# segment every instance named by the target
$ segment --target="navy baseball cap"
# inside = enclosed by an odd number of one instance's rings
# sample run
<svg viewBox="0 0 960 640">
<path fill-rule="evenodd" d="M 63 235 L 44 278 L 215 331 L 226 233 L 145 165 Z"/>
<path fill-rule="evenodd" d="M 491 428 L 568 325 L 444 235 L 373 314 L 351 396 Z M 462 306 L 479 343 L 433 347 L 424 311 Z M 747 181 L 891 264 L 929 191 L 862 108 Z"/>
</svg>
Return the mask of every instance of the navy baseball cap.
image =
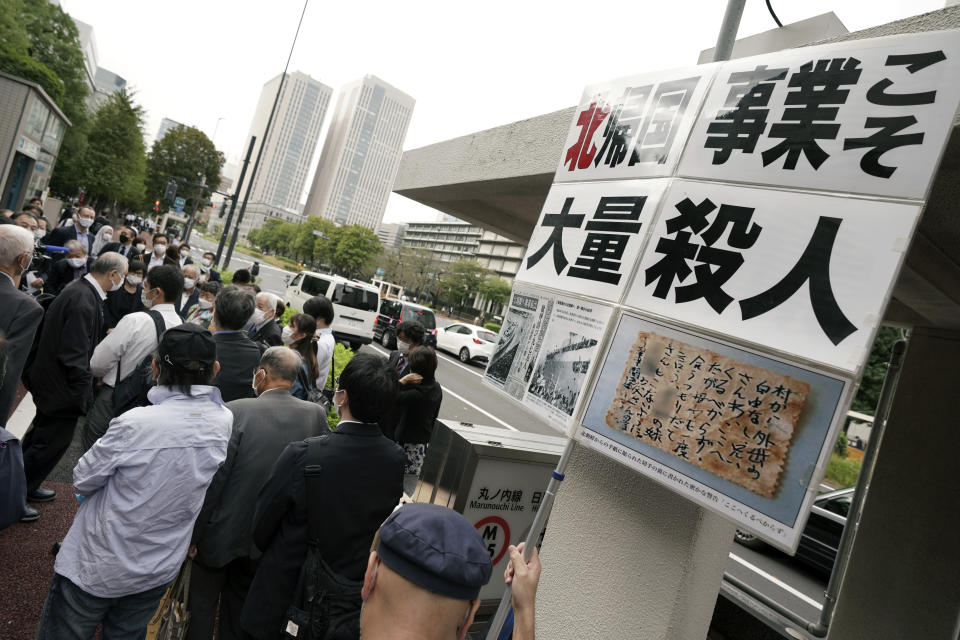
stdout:
<svg viewBox="0 0 960 640">
<path fill-rule="evenodd" d="M 201 326 L 190 323 L 184 323 L 166 330 L 162 335 L 158 348 L 159 359 L 166 364 L 183 369 L 195 371 L 209 369 L 216 360 L 216 344 L 212 334 Z"/>
<path fill-rule="evenodd" d="M 489 553 L 482 543 L 479 533 L 464 516 L 446 507 L 423 503 L 412 503 L 403 506 L 390 515 L 380 528 L 377 552 L 383 562 L 392 570 L 411 582 L 433 593 L 461 600 L 470 600 L 477 597 L 481 588 L 490 580 L 492 565 Z"/>
</svg>

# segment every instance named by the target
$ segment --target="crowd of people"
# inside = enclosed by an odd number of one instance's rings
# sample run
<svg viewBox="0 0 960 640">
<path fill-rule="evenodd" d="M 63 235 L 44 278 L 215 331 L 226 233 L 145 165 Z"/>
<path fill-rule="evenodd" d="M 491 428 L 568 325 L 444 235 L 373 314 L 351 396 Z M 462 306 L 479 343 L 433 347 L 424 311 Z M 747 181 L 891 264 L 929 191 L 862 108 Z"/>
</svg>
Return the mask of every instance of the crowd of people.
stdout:
<svg viewBox="0 0 960 640">
<path fill-rule="evenodd" d="M 116 229 L 89 207 L 74 207 L 52 229 L 34 202 L 21 212 L 0 219 L 0 427 L 13 412 L 21 383 L 32 396 L 37 412 L 22 442 L 22 470 L 17 456 L 0 457 L 10 487 L 0 498 L 0 527 L 41 518 L 32 503 L 69 498 L 42 484 L 78 435 L 84 452 L 72 472 L 78 512 L 59 550 L 36 638 L 93 638 L 98 628 L 104 639 L 142 637 L 166 591 L 188 563 L 191 573 L 189 638 L 242 638 L 298 637 L 300 625 L 340 625 L 344 637 L 386 638 L 464 638 L 479 604 L 478 591 L 491 577 L 490 553 L 464 516 L 443 507 L 409 503 L 442 402 L 435 351 L 423 345 L 425 330 L 418 322 L 401 322 L 396 331 L 398 348 L 387 359 L 363 350 L 338 367 L 332 301 L 317 295 L 281 326 L 286 304 L 279 296 L 259 289 L 242 269 L 225 285 L 209 252 L 196 264 L 189 245 L 128 217 Z M 533 638 L 533 603 L 540 569 L 536 551 L 527 562 L 515 547 L 504 579 L 513 585 L 516 639 Z M 327 425 L 331 406 L 340 418 L 335 430 Z M 0 428 L 0 443 L 16 442 Z M 348 616 L 331 614 L 336 602 Z"/>
</svg>

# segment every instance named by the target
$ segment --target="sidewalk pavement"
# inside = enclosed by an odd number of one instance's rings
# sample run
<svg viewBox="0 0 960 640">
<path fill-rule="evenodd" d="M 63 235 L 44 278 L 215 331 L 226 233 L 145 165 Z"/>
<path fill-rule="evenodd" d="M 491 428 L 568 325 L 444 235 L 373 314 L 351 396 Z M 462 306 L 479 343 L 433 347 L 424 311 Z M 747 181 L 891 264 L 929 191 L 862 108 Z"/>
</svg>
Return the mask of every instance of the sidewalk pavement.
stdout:
<svg viewBox="0 0 960 640">
<path fill-rule="evenodd" d="M 81 453 L 79 437 L 82 418 L 70 447 L 43 486 L 57 491 L 56 500 L 44 503 L 31 503 L 41 514 L 39 520 L 31 523 L 16 523 L 0 531 L 0 560 L 3 566 L 4 605 L 0 614 L 0 637 L 4 640 L 29 640 L 34 638 L 45 598 L 53 575 L 54 557 L 50 552 L 55 542 L 63 540 L 71 525 L 78 506 L 73 494 L 72 471 Z M 8 422 L 7 429 L 22 439 L 35 413 L 34 403 L 28 393 Z"/>
</svg>

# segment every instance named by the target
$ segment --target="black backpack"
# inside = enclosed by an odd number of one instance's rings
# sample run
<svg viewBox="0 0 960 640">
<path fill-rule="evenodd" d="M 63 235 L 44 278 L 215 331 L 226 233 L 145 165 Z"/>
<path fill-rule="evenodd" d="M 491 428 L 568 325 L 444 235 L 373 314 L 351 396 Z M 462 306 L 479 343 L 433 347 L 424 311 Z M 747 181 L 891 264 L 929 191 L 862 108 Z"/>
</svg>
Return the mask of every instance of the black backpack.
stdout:
<svg viewBox="0 0 960 640">
<path fill-rule="evenodd" d="M 153 358 L 152 354 L 148 354 L 141 361 L 130 375 L 116 383 L 114 390 L 113 404 L 115 411 L 114 415 L 118 416 L 132 408 L 150 405 L 146 394 L 156 384 L 153 379 L 151 363 Z M 156 310 L 144 310 L 154 322 L 158 347 L 162 336 L 166 328 L 162 315 Z M 118 378 L 121 370 L 122 359 L 118 364 L 117 372 Z"/>
<path fill-rule="evenodd" d="M 361 593 L 363 582 L 349 579 L 333 571 L 320 554 L 320 541 L 325 538 L 323 514 L 319 511 L 317 498 L 324 491 L 321 479 L 322 448 L 329 435 L 307 439 L 307 464 L 304 470 L 308 513 L 308 547 L 306 559 L 301 569 L 293 602 L 288 608 L 282 637 L 300 640 L 359 640 L 359 623 L 362 600 Z"/>
</svg>

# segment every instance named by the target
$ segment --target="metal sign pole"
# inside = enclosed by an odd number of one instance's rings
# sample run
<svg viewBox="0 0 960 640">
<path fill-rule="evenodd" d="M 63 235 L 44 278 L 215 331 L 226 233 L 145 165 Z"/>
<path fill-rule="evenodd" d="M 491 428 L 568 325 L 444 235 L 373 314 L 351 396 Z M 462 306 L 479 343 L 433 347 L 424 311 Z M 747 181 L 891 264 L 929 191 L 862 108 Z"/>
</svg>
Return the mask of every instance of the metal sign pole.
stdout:
<svg viewBox="0 0 960 640">
<path fill-rule="evenodd" d="M 542 502 L 528 533 L 524 546 L 523 558 L 525 562 L 529 561 L 538 538 L 551 512 L 555 496 L 563 479 L 568 460 L 575 442 L 573 438 L 569 438 L 555 470 L 552 473 Z M 512 588 L 508 584 L 486 635 L 486 640 L 497 640 L 511 605 Z M 490 579 L 498 579 L 495 575 Z"/>
</svg>

